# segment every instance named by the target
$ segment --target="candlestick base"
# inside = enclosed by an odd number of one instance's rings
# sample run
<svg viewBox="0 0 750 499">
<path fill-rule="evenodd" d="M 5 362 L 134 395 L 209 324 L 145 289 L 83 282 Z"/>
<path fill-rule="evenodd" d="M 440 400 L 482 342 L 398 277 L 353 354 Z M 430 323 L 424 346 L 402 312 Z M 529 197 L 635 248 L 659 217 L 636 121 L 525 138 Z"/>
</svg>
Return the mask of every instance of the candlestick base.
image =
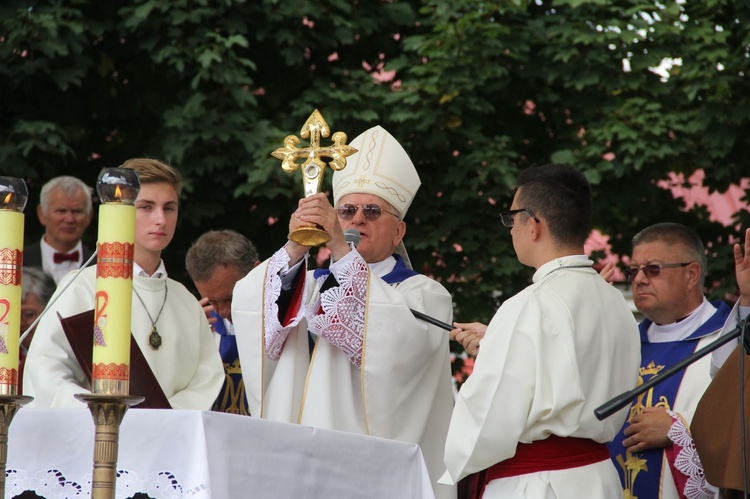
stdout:
<svg viewBox="0 0 750 499">
<path fill-rule="evenodd" d="M 87 394 L 76 394 L 75 398 L 87 404 L 92 415 L 95 426 L 95 438 L 91 498 L 96 499 L 115 499 L 116 468 L 119 440 L 119 427 L 129 407 L 140 403 L 144 400 L 144 396 Z"/>
<path fill-rule="evenodd" d="M 116 396 L 127 395 L 130 393 L 129 388 L 129 380 L 98 379 L 94 379 L 92 383 L 92 392 L 98 395 L 111 396 Z"/>
<path fill-rule="evenodd" d="M 2 394 L 0 397 L 0 497 L 5 497 L 6 463 L 7 465 L 8 431 L 9 427 L 17 411 L 24 405 L 33 400 L 33 397 L 20 395 L 14 395 Z"/>
</svg>

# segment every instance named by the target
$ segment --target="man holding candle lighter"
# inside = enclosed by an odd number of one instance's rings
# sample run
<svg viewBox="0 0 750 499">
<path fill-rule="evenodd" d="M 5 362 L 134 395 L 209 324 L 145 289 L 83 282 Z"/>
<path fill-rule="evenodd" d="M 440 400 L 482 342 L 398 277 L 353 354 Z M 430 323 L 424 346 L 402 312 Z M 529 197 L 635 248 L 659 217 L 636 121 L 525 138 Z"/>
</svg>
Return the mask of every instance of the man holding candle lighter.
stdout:
<svg viewBox="0 0 750 499">
<path fill-rule="evenodd" d="M 203 309 L 193 295 L 180 283 L 168 278 L 161 254 L 171 241 L 175 231 L 182 178 L 175 169 L 157 160 L 139 158 L 126 161 L 121 167 L 136 170 L 140 180 L 140 191 L 135 201 L 135 240 L 133 258 L 133 289 L 131 331 L 137 344 L 172 408 L 208 410 L 215 399 L 224 380 L 222 361 L 212 339 Z M 96 268 L 83 269 L 81 275 L 65 290 L 67 283 L 75 278 L 75 274 L 68 275 L 60 284 L 56 293 L 61 295 L 40 321 L 26 361 L 24 383 L 26 394 L 36 397 L 33 403 L 35 407 L 81 407 L 85 405 L 74 398 L 76 394 L 90 391 L 91 386 L 70 345 L 57 316 L 64 318 L 95 308 Z"/>
<path fill-rule="evenodd" d="M 535 268 L 532 285 L 504 301 L 487 327 L 477 323 L 457 324 L 451 335 L 477 356 L 472 374 L 460 389 L 453 412 L 445 450 L 446 474 L 440 482 L 453 483 L 463 480 L 469 497 L 500 498 L 606 498 L 623 497 L 619 479 L 605 444 L 616 435 L 627 414 L 627 409 L 604 421 L 596 420 L 593 409 L 612 397 L 636 385 L 640 353 L 636 322 L 621 293 L 598 275 L 583 249 L 591 224 L 593 206 L 590 185 L 583 174 L 567 164 L 552 164 L 525 169 L 519 176 L 510 210 L 501 214 L 502 224 L 508 227 L 519 263 Z"/>
</svg>

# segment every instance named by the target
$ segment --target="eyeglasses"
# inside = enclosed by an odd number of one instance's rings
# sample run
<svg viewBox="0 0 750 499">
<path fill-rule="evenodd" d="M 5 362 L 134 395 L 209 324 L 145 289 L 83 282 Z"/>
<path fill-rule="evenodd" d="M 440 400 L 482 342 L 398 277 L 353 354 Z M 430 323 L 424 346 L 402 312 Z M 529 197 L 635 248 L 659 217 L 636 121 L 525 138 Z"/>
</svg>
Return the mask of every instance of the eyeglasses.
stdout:
<svg viewBox="0 0 750 499">
<path fill-rule="evenodd" d="M 353 219 L 359 209 L 361 208 L 364 218 L 368 221 L 374 221 L 380 218 L 383 213 L 388 213 L 394 216 L 398 219 L 398 215 L 383 209 L 378 204 L 369 204 L 362 206 L 350 204 L 342 204 L 336 208 L 339 218 L 345 221 L 349 221 Z"/>
<path fill-rule="evenodd" d="M 518 213 L 525 212 L 531 217 L 538 223 L 541 221 L 536 217 L 532 211 L 526 208 L 517 209 L 508 211 L 501 213 L 501 220 L 504 226 L 510 228 L 514 227 L 514 215 Z"/>
<path fill-rule="evenodd" d="M 633 282 L 639 271 L 643 271 L 644 275 L 649 279 L 657 277 L 661 274 L 662 269 L 667 268 L 671 268 L 684 267 L 694 262 L 680 262 L 682 263 L 659 264 L 651 264 L 640 266 L 632 266 L 626 269 L 625 273 L 629 282 Z"/>
</svg>

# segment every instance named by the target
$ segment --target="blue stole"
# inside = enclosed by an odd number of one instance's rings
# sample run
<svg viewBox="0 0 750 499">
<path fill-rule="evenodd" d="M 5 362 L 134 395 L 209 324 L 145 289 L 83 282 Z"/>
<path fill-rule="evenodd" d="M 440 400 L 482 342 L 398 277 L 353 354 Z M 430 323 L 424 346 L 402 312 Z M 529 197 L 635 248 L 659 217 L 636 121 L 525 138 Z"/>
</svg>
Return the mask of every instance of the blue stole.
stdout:
<svg viewBox="0 0 750 499">
<path fill-rule="evenodd" d="M 396 264 L 392 271 L 381 278 L 383 280 L 390 285 L 398 284 L 413 276 L 419 275 L 418 273 L 406 266 L 401 256 L 397 254 L 392 255 L 396 260 Z M 326 268 L 319 268 L 314 271 L 313 275 L 316 280 L 321 277 L 330 275 L 330 270 Z"/>
<path fill-rule="evenodd" d="M 225 380 L 217 398 L 212 407 L 213 411 L 225 412 L 235 414 L 250 415 L 241 370 L 236 340 L 236 336 L 228 334 L 224 324 L 224 319 L 212 311 L 211 316 L 216 318 L 217 322 L 213 326 L 214 331 L 221 335 L 219 350 L 225 370 Z"/>
<path fill-rule="evenodd" d="M 634 455 L 627 453 L 622 443 L 625 438 L 624 431 L 631 419 L 645 407 L 662 407 L 671 411 L 686 368 L 673 375 L 638 397 L 631 407 L 627 420 L 614 440 L 607 445 L 612 459 L 619 473 L 627 497 L 636 497 L 646 499 L 658 497 L 664 457 L 664 449 L 651 449 Z M 701 338 L 716 332 L 722 328 L 730 312 L 730 308 L 723 301 L 711 302 L 718 310 L 695 331 L 683 340 L 659 343 L 652 343 L 648 341 L 647 331 L 652 322 L 645 318 L 639 325 L 641 340 L 641 363 L 638 386 L 648 381 L 660 372 L 669 368 L 683 359 L 694 353 Z"/>
</svg>

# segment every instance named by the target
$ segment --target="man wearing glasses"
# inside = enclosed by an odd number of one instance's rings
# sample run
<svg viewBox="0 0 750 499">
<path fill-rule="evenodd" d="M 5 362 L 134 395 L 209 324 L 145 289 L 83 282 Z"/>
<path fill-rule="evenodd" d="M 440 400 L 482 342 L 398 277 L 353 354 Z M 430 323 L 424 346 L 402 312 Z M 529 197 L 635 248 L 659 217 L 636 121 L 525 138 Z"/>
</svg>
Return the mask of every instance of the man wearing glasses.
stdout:
<svg viewBox="0 0 750 499">
<path fill-rule="evenodd" d="M 452 296 L 438 283 L 412 270 L 402 241 L 407 229 L 404 217 L 419 186 L 419 176 L 405 151 L 388 132 L 378 125 L 354 139 L 351 145 L 360 151 L 348 159 L 346 168 L 333 174 L 334 208 L 322 192 L 301 200 L 290 221 L 290 232 L 302 226 L 319 225 L 330 235 L 331 262 L 329 271 L 306 272 L 309 248 L 290 241 L 235 286 L 232 311 L 251 414 L 265 418 L 416 443 L 420 444 L 437 498 L 455 497 L 455 488 L 435 483 L 445 469 L 442 455 L 453 399 L 447 333 L 414 317 L 410 308 L 450 324 L 452 317 Z M 356 247 L 344 238 L 346 229 L 356 229 L 361 240 Z"/>
<path fill-rule="evenodd" d="M 635 387 L 640 356 L 636 322 L 621 293 L 599 276 L 582 249 L 591 227 L 592 201 L 589 183 L 581 173 L 567 165 L 556 164 L 529 168 L 520 174 L 510 212 L 502 214 L 502 223 L 509 228 L 518 261 L 536 269 L 531 286 L 502 303 L 481 340 L 472 374 L 460 389 L 450 424 L 445 453 L 448 474 L 440 480 L 452 483 L 467 477 L 469 497 L 498 498 L 622 498 L 622 488 L 605 444 L 616 435 L 627 415 L 626 409 L 601 422 L 594 416 L 594 409 L 615 396 Z M 451 334 L 465 345 L 473 340 L 459 324 Z"/>
<path fill-rule="evenodd" d="M 717 339 L 730 311 L 724 302 L 709 302 L 703 293 L 707 262 L 704 247 L 698 235 L 689 227 L 675 223 L 661 223 L 645 228 L 632 239 L 632 258 L 627 273 L 632 285 L 635 305 L 645 318 L 640 324 L 641 352 L 640 382 L 644 382 Z M 688 429 L 698 402 L 710 382 L 711 358 L 710 354 L 657 385 L 634 401 L 628 419 L 619 434 L 609 446 L 612 458 L 620 472 L 626 497 L 659 497 L 663 499 L 688 497 L 701 498 L 715 497 L 716 490 L 707 486 Z"/>
</svg>

